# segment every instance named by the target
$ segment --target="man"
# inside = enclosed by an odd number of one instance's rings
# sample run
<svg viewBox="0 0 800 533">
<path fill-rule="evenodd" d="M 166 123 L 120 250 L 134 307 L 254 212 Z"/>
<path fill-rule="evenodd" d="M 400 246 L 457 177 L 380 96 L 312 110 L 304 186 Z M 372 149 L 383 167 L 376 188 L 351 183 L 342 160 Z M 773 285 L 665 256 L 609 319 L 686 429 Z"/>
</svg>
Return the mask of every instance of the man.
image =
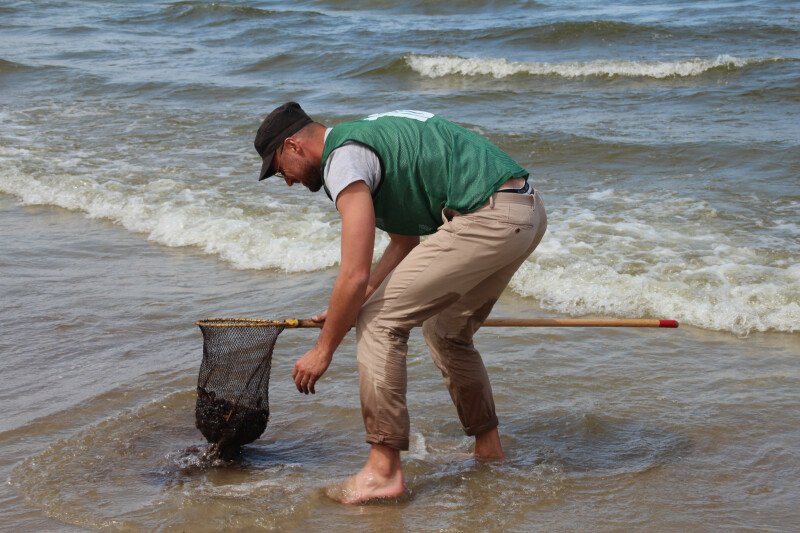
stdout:
<svg viewBox="0 0 800 533">
<path fill-rule="evenodd" d="M 487 139 L 430 113 L 409 110 L 384 113 L 328 128 L 310 119 L 297 103 L 291 102 L 276 108 L 260 125 L 254 144 L 263 161 L 259 180 L 277 174 L 290 186 L 298 182 L 314 192 L 323 188 L 341 215 L 341 265 L 327 311 L 314 319 L 325 322 L 315 346 L 296 362 L 292 376 L 300 393 L 315 393 L 315 384 L 326 371 L 341 340 L 355 322 L 357 329 L 357 353 L 362 414 L 371 450 L 363 470 L 327 492 L 333 498 L 348 504 L 399 496 L 405 491 L 400 451 L 409 449 L 409 420 L 406 404 L 406 359 L 409 331 L 422 325 L 424 337 L 452 397 L 465 432 L 475 437 L 475 457 L 487 459 L 504 458 L 488 374 L 471 340 L 518 267 L 539 243 L 546 229 L 546 214 L 540 197 L 527 184 L 528 173 Z M 390 234 L 390 243 L 371 273 L 376 226 Z"/>
</svg>

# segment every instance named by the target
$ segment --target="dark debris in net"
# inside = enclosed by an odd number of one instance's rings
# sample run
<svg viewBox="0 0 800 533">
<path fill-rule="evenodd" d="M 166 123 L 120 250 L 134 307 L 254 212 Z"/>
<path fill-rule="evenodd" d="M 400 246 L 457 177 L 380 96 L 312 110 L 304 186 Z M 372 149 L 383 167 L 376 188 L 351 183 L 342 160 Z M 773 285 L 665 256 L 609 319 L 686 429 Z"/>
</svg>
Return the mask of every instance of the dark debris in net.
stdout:
<svg viewBox="0 0 800 533">
<path fill-rule="evenodd" d="M 231 460 L 237 456 L 241 446 L 252 442 L 259 438 L 266 428 L 269 416 L 269 407 L 259 408 L 252 408 L 234 403 L 223 398 L 217 398 L 213 391 L 207 391 L 202 387 L 197 387 L 198 396 L 195 409 L 196 421 L 196 426 L 212 445 L 209 450 L 209 454 L 227 460 Z"/>
</svg>

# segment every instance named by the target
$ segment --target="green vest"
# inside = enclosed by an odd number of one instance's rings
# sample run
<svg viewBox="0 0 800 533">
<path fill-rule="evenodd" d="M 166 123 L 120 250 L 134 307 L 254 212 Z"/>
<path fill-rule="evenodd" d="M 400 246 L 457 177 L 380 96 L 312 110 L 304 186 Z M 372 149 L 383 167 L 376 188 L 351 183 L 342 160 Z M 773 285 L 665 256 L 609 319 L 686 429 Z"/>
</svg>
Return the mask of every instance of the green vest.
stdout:
<svg viewBox="0 0 800 533">
<path fill-rule="evenodd" d="M 332 195 L 325 184 L 324 171 L 327 160 L 332 151 L 348 141 L 354 141 L 369 147 L 377 154 L 381 164 L 382 178 L 373 198 L 377 227 L 387 232 L 408 235 L 424 235 L 433 233 L 442 223 L 441 209 L 449 208 L 464 214 L 476 210 L 485 204 L 498 187 L 511 177 L 528 177 L 528 173 L 503 151 L 480 135 L 432 114 L 418 111 L 394 111 L 336 125 L 328 134 L 324 144 L 322 159 L 323 184 L 329 199 Z"/>
</svg>

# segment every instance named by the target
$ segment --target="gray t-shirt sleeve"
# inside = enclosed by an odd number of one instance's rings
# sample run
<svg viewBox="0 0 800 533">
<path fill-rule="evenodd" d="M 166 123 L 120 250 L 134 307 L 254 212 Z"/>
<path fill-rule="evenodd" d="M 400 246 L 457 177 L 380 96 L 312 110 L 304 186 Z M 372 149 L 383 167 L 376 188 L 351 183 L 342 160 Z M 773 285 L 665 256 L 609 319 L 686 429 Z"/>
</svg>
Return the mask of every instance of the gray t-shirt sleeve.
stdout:
<svg viewBox="0 0 800 533">
<path fill-rule="evenodd" d="M 364 181 L 373 195 L 377 189 L 381 179 L 381 170 L 379 158 L 375 152 L 363 144 L 352 142 L 348 142 L 332 151 L 326 162 L 324 171 L 325 183 L 335 204 L 340 192 L 353 182 Z"/>
</svg>

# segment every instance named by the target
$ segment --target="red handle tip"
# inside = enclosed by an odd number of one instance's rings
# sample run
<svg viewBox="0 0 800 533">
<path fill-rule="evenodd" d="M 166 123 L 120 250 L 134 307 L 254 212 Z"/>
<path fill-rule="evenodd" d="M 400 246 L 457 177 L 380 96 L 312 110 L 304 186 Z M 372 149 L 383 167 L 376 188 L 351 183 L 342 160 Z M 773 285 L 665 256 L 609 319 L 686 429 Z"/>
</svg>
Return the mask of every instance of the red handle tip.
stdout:
<svg viewBox="0 0 800 533">
<path fill-rule="evenodd" d="M 661 319 L 663 320 L 659 320 L 659 327 L 662 328 L 678 328 L 679 324 L 678 325 L 678 321 L 669 319 Z"/>
</svg>

